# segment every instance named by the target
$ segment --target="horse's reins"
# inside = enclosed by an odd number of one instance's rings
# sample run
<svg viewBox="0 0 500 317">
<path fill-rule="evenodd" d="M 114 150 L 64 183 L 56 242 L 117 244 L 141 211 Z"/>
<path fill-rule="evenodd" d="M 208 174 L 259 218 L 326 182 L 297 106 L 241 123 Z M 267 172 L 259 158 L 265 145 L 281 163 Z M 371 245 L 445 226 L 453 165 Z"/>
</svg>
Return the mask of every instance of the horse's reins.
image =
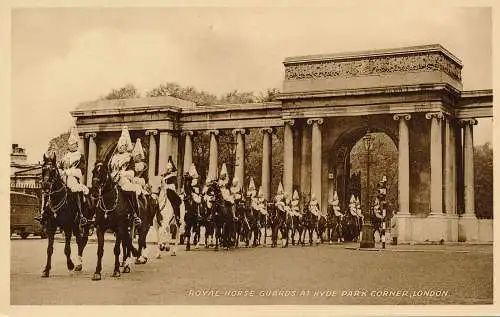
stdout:
<svg viewBox="0 0 500 317">
<path fill-rule="evenodd" d="M 54 191 L 52 191 L 52 187 L 53 187 L 55 182 L 51 182 L 50 192 L 47 194 L 48 198 L 47 200 L 47 204 L 51 211 L 55 214 L 58 212 L 67 201 L 67 187 L 62 183 L 60 188 Z M 56 207 L 53 206 L 52 203 L 51 195 L 61 192 L 63 190 L 65 190 L 64 194 L 64 198 L 58 203 Z M 61 175 L 60 175 L 58 170 L 56 166 L 54 169 L 61 180 L 62 181 Z"/>
<path fill-rule="evenodd" d="M 99 187 L 98 198 L 97 206 L 103 210 L 105 214 L 104 216 L 106 219 L 108 211 L 109 212 L 111 212 L 115 210 L 118 204 L 118 197 L 119 195 L 117 185 L 115 184 L 113 188 L 115 192 L 116 195 L 115 200 L 113 204 L 113 207 L 109 208 L 105 206 L 103 189 L 104 183 L 103 185 Z M 108 171 L 106 174 L 106 178 L 105 182 L 109 180 L 110 177 Z"/>
</svg>

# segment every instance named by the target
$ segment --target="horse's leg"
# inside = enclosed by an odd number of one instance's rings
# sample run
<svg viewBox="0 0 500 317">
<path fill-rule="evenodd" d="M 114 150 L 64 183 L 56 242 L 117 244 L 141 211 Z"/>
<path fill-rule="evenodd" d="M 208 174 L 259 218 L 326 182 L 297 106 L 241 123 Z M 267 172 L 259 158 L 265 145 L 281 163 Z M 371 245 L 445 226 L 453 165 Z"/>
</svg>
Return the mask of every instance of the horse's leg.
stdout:
<svg viewBox="0 0 500 317">
<path fill-rule="evenodd" d="M 97 250 L 97 263 L 95 272 L 92 278 L 93 281 L 101 280 L 102 263 L 102 259 L 104 252 L 104 234 L 105 230 L 99 226 L 97 226 L 96 230 L 96 234 L 98 243 Z"/>
<path fill-rule="evenodd" d="M 115 262 L 114 263 L 113 277 L 120 277 L 121 274 L 119 269 L 120 265 L 119 257 L 120 253 L 121 243 L 122 245 L 123 234 L 122 230 L 119 228 L 115 231 L 116 233 L 116 237 L 114 249 Z"/>
<path fill-rule="evenodd" d="M 88 228 L 83 228 L 83 232 L 78 229 L 76 230 L 75 235 L 78 248 L 78 254 L 77 263 L 75 267 L 74 271 L 82 271 L 82 259 L 84 248 L 86 247 L 88 240 Z"/>
<path fill-rule="evenodd" d="M 41 277 L 49 277 L 50 272 L 51 268 L 51 260 L 54 248 L 53 249 L 54 243 L 55 229 L 49 228 L 47 225 L 47 236 L 48 240 L 47 251 L 47 258 L 46 265 L 42 273 Z"/>
<path fill-rule="evenodd" d="M 66 257 L 67 263 L 67 267 L 69 271 L 73 270 L 75 266 L 71 259 L 71 242 L 72 232 L 71 228 L 66 228 L 64 229 L 65 237 L 65 244 L 64 253 Z"/>
<path fill-rule="evenodd" d="M 192 224 L 190 220 L 186 222 L 185 229 L 185 237 L 187 240 L 186 247 L 186 251 L 190 251 L 191 237 Z"/>
</svg>

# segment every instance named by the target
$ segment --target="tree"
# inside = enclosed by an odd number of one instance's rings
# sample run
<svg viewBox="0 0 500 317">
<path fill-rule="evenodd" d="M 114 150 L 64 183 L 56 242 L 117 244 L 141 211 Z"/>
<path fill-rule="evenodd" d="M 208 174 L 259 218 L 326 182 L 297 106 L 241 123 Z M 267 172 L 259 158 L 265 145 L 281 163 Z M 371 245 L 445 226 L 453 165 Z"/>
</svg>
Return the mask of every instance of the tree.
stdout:
<svg viewBox="0 0 500 317">
<path fill-rule="evenodd" d="M 120 99 L 124 99 L 139 98 L 140 96 L 139 92 L 138 91 L 135 87 L 134 85 L 129 84 L 125 86 L 117 89 L 112 89 L 110 93 L 103 98 L 109 100 Z"/>
<path fill-rule="evenodd" d="M 267 89 L 266 92 L 263 93 L 263 92 L 260 93 L 258 99 L 259 102 L 269 102 L 274 101 L 280 92 L 278 89 L 274 88 L 270 89 Z"/>
<path fill-rule="evenodd" d="M 50 140 L 47 152 L 51 154 L 51 153 L 55 153 L 58 160 L 62 158 L 69 150 L 68 141 L 67 143 L 70 134 L 69 132 L 65 132 L 54 138 Z"/>
<path fill-rule="evenodd" d="M 199 106 L 205 106 L 215 104 L 217 100 L 216 96 L 204 91 L 199 91 L 193 87 L 181 87 L 178 83 L 169 82 L 168 83 L 162 84 L 150 90 L 145 94 L 149 97 L 170 96 L 181 99 L 194 102 Z"/>
<path fill-rule="evenodd" d="M 493 219 L 493 150 L 490 142 L 483 145 L 474 147 L 474 174 L 475 196 L 475 208 L 477 217 L 484 219 Z"/>
<path fill-rule="evenodd" d="M 234 90 L 222 96 L 221 97 L 218 101 L 219 104 L 229 104 L 246 103 L 250 103 L 257 102 L 257 98 L 254 94 L 253 92 L 239 92 L 238 90 Z"/>
</svg>

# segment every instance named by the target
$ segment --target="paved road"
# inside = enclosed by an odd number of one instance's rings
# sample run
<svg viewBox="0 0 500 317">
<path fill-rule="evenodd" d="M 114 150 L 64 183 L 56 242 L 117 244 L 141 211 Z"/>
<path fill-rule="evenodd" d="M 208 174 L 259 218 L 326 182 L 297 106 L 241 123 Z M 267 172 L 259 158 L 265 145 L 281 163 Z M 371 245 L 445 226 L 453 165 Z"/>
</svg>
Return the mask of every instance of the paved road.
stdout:
<svg viewBox="0 0 500 317">
<path fill-rule="evenodd" d="M 46 241 L 35 238 L 26 240 L 11 240 L 11 304 L 50 304 L 54 305 L 107 304 L 122 305 L 161 304 L 183 305 L 188 304 L 231 304 L 235 305 L 268 304 L 322 304 L 491 304 L 493 295 L 493 255 L 491 246 L 403 246 L 383 251 L 368 251 L 350 250 L 338 245 L 324 245 L 309 247 L 237 249 L 229 251 L 197 250 L 190 252 L 179 251 L 177 257 L 171 257 L 166 254 L 160 259 L 150 259 L 146 265 L 133 265 L 131 274 L 124 274 L 118 279 L 111 277 L 113 262 L 113 244 L 106 242 L 103 269 L 103 280 L 96 282 L 90 281 L 96 263 L 96 243 L 89 243 L 85 253 L 83 272 L 70 272 L 66 270 L 63 243 L 56 241 L 53 262 L 52 276 L 46 280 L 39 277 L 45 260 Z M 77 252 L 74 243 L 73 252 Z"/>
</svg>

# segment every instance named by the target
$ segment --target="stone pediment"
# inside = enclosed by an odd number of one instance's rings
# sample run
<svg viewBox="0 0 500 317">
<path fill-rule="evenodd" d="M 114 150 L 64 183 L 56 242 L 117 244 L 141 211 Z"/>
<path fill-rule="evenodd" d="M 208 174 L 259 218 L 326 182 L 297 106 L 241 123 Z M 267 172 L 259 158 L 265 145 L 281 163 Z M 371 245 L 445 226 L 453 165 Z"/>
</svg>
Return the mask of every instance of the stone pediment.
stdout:
<svg viewBox="0 0 500 317">
<path fill-rule="evenodd" d="M 343 91 L 349 91 L 358 90 L 361 94 L 364 90 L 370 93 L 370 89 L 377 89 L 378 93 L 382 87 L 392 90 L 396 87 L 418 87 L 424 85 L 446 85 L 458 92 L 462 90 L 461 76 L 462 62 L 439 44 L 422 46 L 351 53 L 303 56 L 286 58 L 284 62 L 285 70 L 285 77 L 281 99 L 293 98 L 298 95 L 323 93 L 328 92 L 337 93 Z"/>
</svg>

